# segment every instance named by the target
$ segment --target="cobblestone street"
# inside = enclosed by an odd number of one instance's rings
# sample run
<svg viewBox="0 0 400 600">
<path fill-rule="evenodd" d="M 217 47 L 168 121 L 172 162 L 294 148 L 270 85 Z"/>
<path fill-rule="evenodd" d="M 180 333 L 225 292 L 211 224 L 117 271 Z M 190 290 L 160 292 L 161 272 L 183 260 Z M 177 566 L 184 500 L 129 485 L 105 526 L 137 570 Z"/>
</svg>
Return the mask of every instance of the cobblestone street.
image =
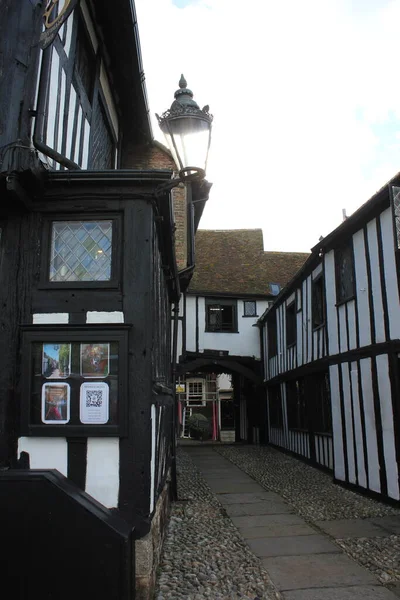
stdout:
<svg viewBox="0 0 400 600">
<path fill-rule="evenodd" d="M 331 476 L 271 447 L 214 445 L 207 447 L 179 447 L 177 464 L 179 501 L 173 505 L 157 583 L 156 600 L 187 599 L 243 600 L 298 599 L 313 600 L 341 598 L 390 599 L 400 595 L 400 510 L 335 485 Z M 290 584 L 288 574 L 282 576 L 282 563 L 277 564 L 275 554 L 289 563 L 294 558 L 311 573 L 319 559 L 323 567 L 331 561 L 336 570 L 340 561 L 349 561 L 343 552 L 369 571 L 353 563 L 358 579 L 344 580 L 340 589 L 303 591 L 298 589 L 316 586 L 311 582 Z M 257 510 L 263 506 L 270 507 L 265 516 L 247 516 L 266 513 Z M 207 475 L 207 461 L 212 462 L 214 471 Z M 239 504 L 253 495 L 252 504 Z M 292 537 L 286 538 L 292 549 L 285 547 L 285 535 Z M 303 549 L 306 542 L 311 543 L 310 550 Z M 314 563 L 308 565 L 308 561 L 314 557 Z M 241 493 L 233 493 L 233 486 Z M 233 476 L 226 472 L 233 469 Z"/>
</svg>

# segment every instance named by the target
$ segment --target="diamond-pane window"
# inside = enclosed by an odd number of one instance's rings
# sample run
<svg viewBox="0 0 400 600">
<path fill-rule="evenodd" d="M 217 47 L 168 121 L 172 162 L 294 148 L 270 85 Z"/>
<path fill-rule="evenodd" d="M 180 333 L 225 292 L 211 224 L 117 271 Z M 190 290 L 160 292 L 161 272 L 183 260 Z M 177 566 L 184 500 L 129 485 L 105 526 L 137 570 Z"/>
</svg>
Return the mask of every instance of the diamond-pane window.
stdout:
<svg viewBox="0 0 400 600">
<path fill-rule="evenodd" d="M 50 260 L 50 271 L 49 276 L 51 282 L 92 281 L 109 281 L 111 277 L 112 231 L 112 220 L 103 220 L 101 221 L 56 221 L 52 223 L 51 251 Z"/>
<path fill-rule="evenodd" d="M 254 301 L 244 301 L 244 316 L 256 316 L 256 302 Z"/>
</svg>

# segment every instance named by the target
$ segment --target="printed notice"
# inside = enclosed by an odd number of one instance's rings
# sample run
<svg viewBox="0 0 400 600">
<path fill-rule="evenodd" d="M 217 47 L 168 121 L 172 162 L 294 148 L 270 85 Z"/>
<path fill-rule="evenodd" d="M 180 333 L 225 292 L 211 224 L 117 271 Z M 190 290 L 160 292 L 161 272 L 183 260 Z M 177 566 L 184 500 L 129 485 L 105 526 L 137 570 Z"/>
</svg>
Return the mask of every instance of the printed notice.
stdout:
<svg viewBox="0 0 400 600">
<path fill-rule="evenodd" d="M 42 422 L 48 424 L 65 424 L 69 422 L 70 416 L 70 386 L 66 383 L 45 383 L 42 387 L 42 403 L 41 412 Z"/>
<path fill-rule="evenodd" d="M 86 382 L 81 385 L 80 392 L 80 421 L 84 424 L 104 424 L 108 422 L 109 418 L 109 387 L 107 383 L 103 382 Z"/>
</svg>

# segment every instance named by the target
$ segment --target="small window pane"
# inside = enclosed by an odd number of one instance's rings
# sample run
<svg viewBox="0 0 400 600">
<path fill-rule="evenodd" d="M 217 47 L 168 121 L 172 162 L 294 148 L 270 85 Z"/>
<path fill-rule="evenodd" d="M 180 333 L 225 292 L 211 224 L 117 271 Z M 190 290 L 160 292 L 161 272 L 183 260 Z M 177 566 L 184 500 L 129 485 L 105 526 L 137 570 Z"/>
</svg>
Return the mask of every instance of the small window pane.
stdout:
<svg viewBox="0 0 400 600">
<path fill-rule="evenodd" d="M 254 301 L 244 301 L 244 316 L 256 316 L 256 302 Z"/>
<path fill-rule="evenodd" d="M 58 282 L 87 281 L 109 281 L 111 277 L 112 231 L 112 220 L 106 221 L 89 221 L 85 222 L 75 221 L 65 221 L 53 222 L 52 231 L 49 281 Z"/>
</svg>

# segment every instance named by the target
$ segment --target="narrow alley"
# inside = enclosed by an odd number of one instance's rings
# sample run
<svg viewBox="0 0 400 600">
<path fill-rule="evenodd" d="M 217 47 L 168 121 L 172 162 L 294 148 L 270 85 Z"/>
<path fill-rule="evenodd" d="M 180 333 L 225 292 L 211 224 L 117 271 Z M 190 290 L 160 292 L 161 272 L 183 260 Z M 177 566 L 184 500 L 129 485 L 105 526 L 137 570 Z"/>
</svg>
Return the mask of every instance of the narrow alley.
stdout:
<svg viewBox="0 0 400 600">
<path fill-rule="evenodd" d="M 179 500 L 173 506 L 157 583 L 155 600 L 200 600 L 208 598 L 215 600 L 351 600 L 361 598 L 365 600 L 394 600 L 400 596 L 400 510 L 334 484 L 330 475 L 270 447 L 194 444 L 189 442 L 178 447 L 178 484 Z"/>
</svg>

